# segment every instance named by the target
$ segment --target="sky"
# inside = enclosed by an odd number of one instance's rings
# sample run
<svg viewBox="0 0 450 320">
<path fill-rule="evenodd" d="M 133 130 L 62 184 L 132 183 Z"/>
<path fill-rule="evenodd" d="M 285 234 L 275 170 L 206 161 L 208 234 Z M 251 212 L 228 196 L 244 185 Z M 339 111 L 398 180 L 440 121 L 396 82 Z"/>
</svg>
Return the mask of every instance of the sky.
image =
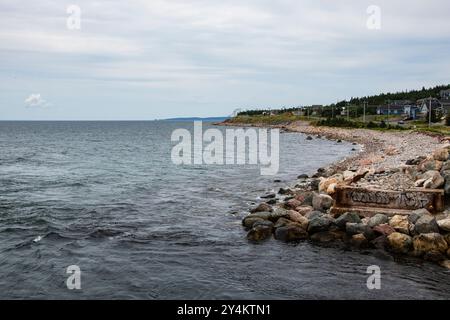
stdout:
<svg viewBox="0 0 450 320">
<path fill-rule="evenodd" d="M 177 117 L 230 115 L 234 110 L 257 107 L 272 108 L 316 104 L 327 104 L 352 97 L 426 87 L 450 83 L 450 2 L 446 0 L 411 1 L 357 0 L 324 1 L 318 0 L 156 0 L 36 1 L 0 0 L 0 120 L 147 120 Z"/>
</svg>

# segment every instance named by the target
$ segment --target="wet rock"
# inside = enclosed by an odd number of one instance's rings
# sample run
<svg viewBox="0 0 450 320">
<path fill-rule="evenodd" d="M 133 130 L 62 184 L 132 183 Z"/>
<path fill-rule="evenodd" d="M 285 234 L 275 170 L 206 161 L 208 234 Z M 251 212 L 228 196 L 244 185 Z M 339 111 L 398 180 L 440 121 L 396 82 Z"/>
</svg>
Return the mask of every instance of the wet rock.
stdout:
<svg viewBox="0 0 450 320">
<path fill-rule="evenodd" d="M 312 204 L 313 192 L 309 191 L 305 191 L 300 194 L 296 195 L 295 199 L 301 202 L 302 205 L 307 205 L 311 206 Z"/>
<path fill-rule="evenodd" d="M 410 225 L 408 219 L 408 217 L 403 215 L 394 215 L 389 222 L 389 225 L 395 229 L 397 231 L 408 235 L 409 233 Z"/>
<path fill-rule="evenodd" d="M 317 217 L 321 217 L 325 215 L 323 212 L 319 211 L 313 211 L 308 213 L 304 216 L 307 218 L 310 220 L 311 220 Z"/>
<path fill-rule="evenodd" d="M 266 203 L 270 205 L 275 205 L 277 203 L 277 199 L 271 199 L 266 202 Z"/>
<path fill-rule="evenodd" d="M 368 226 L 372 228 L 374 228 L 374 227 L 382 224 L 386 224 L 388 221 L 389 220 L 387 216 L 383 214 L 377 214 L 370 218 L 370 219 L 368 222 Z"/>
<path fill-rule="evenodd" d="M 369 226 L 362 223 L 347 223 L 346 226 L 346 233 L 351 236 L 353 235 L 360 234 L 364 234 L 365 238 L 370 240 L 375 238 L 375 235 L 373 231 Z"/>
<path fill-rule="evenodd" d="M 256 222 L 261 221 L 266 221 L 260 217 L 254 217 L 248 216 L 242 220 L 243 226 L 247 229 L 251 229 Z"/>
<path fill-rule="evenodd" d="M 342 141 L 343 140 L 339 139 L 338 138 L 337 143 L 342 143 Z"/>
<path fill-rule="evenodd" d="M 319 185 L 320 181 L 319 179 L 312 179 L 311 181 L 310 179 L 310 184 L 311 190 L 318 190 Z"/>
<path fill-rule="evenodd" d="M 269 204 L 265 203 L 262 203 L 250 211 L 251 213 L 264 212 L 272 212 L 273 210 L 273 209 Z"/>
<path fill-rule="evenodd" d="M 298 176 L 297 179 L 299 179 L 304 180 L 309 178 L 310 177 L 306 174 L 302 174 Z"/>
<path fill-rule="evenodd" d="M 306 140 L 310 141 L 314 139 L 310 136 L 307 136 Z"/>
<path fill-rule="evenodd" d="M 294 241 L 303 240 L 308 238 L 308 234 L 304 229 L 297 225 L 293 224 L 289 224 L 289 225 L 278 228 L 275 231 L 275 238 L 282 241 L 289 242 Z"/>
<path fill-rule="evenodd" d="M 397 232 L 394 232 L 387 237 L 389 248 L 393 251 L 397 253 L 401 253 L 405 254 L 409 252 L 412 248 L 412 246 L 413 242 L 411 237 L 405 234 Z"/>
<path fill-rule="evenodd" d="M 426 180 L 422 183 L 424 188 L 432 189 L 436 189 L 440 188 L 444 185 L 445 181 L 438 171 L 432 170 L 425 172 L 424 174 L 420 176 L 420 180 Z"/>
<path fill-rule="evenodd" d="M 356 234 L 352 236 L 350 240 L 350 245 L 357 248 L 367 248 L 369 243 L 368 242 L 368 241 L 364 234 Z"/>
<path fill-rule="evenodd" d="M 289 218 L 289 211 L 282 208 L 277 208 L 269 215 L 268 220 L 275 222 L 280 218 Z"/>
<path fill-rule="evenodd" d="M 395 229 L 388 224 L 382 224 L 374 227 L 373 230 L 375 233 L 380 234 L 385 236 L 389 236 L 391 234 L 395 232 Z"/>
<path fill-rule="evenodd" d="M 248 233 L 247 236 L 247 240 L 257 242 L 265 240 L 271 237 L 272 233 L 272 228 L 268 226 L 262 225 L 261 225 L 253 227 Z"/>
<path fill-rule="evenodd" d="M 340 240 L 344 237 L 344 233 L 337 231 L 322 231 L 324 232 L 319 232 L 315 233 L 310 237 L 311 241 L 323 243 L 329 243 L 334 242 Z"/>
<path fill-rule="evenodd" d="M 446 232 L 450 232 L 450 218 L 445 219 L 441 220 L 440 219 L 437 223 L 439 228 L 440 229 Z"/>
<path fill-rule="evenodd" d="M 308 231 L 311 234 L 328 230 L 333 221 L 334 220 L 330 217 L 326 215 L 321 215 L 323 216 L 316 216 L 309 220 Z"/>
<path fill-rule="evenodd" d="M 266 220 L 260 220 L 256 221 L 253 225 L 252 228 L 254 228 L 258 226 L 265 226 L 269 227 L 273 229 L 274 228 L 274 224 L 270 221 Z"/>
<path fill-rule="evenodd" d="M 295 199 L 291 199 L 285 202 L 284 207 L 289 210 L 290 209 L 294 209 L 301 206 L 302 204 L 302 202 L 294 198 Z"/>
<path fill-rule="evenodd" d="M 263 199 L 271 199 L 276 197 L 276 194 L 274 193 L 269 193 L 263 196 L 260 197 Z"/>
<path fill-rule="evenodd" d="M 439 227 L 434 217 L 427 215 L 422 215 L 416 222 L 413 229 L 414 234 L 429 233 L 439 233 Z"/>
<path fill-rule="evenodd" d="M 335 221 L 335 223 L 340 229 L 345 230 L 347 221 L 348 222 L 351 223 L 361 223 L 361 220 L 357 213 L 351 212 L 347 212 L 339 216 Z"/>
<path fill-rule="evenodd" d="M 425 234 L 421 234 L 413 238 L 414 255 L 421 256 L 428 252 L 433 251 L 437 251 L 443 253 L 447 251 L 448 246 L 443 236 L 438 233 L 429 233 Z"/>
<path fill-rule="evenodd" d="M 301 215 L 306 216 L 313 211 L 313 207 L 311 206 L 299 206 L 301 207 L 297 207 L 295 210 L 301 214 Z"/>
<path fill-rule="evenodd" d="M 315 210 L 322 210 L 326 211 L 327 210 L 332 206 L 333 202 L 333 198 L 328 195 L 323 194 L 313 193 L 312 200 L 312 205 Z"/>
<path fill-rule="evenodd" d="M 294 191 L 289 188 L 280 188 L 278 192 L 278 194 L 285 195 L 293 195 L 295 194 Z"/>
<path fill-rule="evenodd" d="M 274 226 L 274 228 L 278 228 L 288 225 L 292 223 L 292 221 L 286 218 L 282 218 L 284 217 L 280 218 L 276 221 L 276 222 Z"/>
<path fill-rule="evenodd" d="M 433 153 L 433 159 L 439 161 L 447 161 L 449 158 L 449 150 L 446 148 L 441 148 L 443 149 L 439 149 L 434 152 Z"/>
<path fill-rule="evenodd" d="M 423 257 L 423 259 L 428 261 L 436 263 L 440 263 L 442 261 L 446 260 L 446 256 L 440 252 L 435 250 L 431 250 L 433 251 L 426 252 Z"/>
<path fill-rule="evenodd" d="M 307 230 L 309 222 L 309 220 L 305 217 L 296 211 L 291 210 L 290 212 L 289 210 L 289 219 L 294 222 L 299 224 L 303 229 Z"/>
<path fill-rule="evenodd" d="M 412 212 L 411 213 L 408 217 L 408 221 L 412 224 L 415 224 L 419 218 L 425 215 L 431 216 L 431 214 L 428 210 L 424 209 L 419 209 Z"/>
<path fill-rule="evenodd" d="M 388 242 L 387 237 L 386 235 L 381 235 L 370 242 L 372 245 L 374 247 L 381 250 L 385 250 L 388 246 Z"/>
<path fill-rule="evenodd" d="M 444 267 L 445 268 L 450 270 L 450 260 L 445 260 L 440 262 L 440 266 Z"/>
</svg>

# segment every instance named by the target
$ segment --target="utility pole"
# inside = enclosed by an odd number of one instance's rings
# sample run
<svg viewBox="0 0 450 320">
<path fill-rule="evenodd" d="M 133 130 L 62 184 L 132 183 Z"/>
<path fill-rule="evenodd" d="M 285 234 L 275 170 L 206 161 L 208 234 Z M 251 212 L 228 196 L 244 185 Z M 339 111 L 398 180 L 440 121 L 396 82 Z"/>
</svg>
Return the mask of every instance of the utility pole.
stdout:
<svg viewBox="0 0 450 320">
<path fill-rule="evenodd" d="M 367 101 L 364 101 L 363 114 L 363 121 L 365 124 L 366 120 L 366 107 Z"/>
<path fill-rule="evenodd" d="M 349 121 L 349 103 L 347 103 L 347 121 Z"/>
<path fill-rule="evenodd" d="M 431 127 L 431 122 L 432 110 L 432 106 L 431 99 L 432 99 L 430 95 L 429 102 L 429 127 Z"/>
</svg>

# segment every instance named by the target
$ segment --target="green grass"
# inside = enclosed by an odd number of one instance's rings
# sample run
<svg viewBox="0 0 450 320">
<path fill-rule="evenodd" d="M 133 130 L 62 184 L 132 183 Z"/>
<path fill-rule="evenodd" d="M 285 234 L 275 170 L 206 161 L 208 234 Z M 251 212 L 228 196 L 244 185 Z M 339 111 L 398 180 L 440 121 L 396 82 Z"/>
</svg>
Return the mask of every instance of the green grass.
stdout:
<svg viewBox="0 0 450 320">
<path fill-rule="evenodd" d="M 407 130 L 411 130 L 419 132 L 425 132 L 443 135 L 450 135 L 450 127 L 442 125 L 436 124 L 429 128 L 427 123 L 419 120 L 408 122 L 403 126 L 397 125 L 397 119 L 392 116 L 389 117 L 390 123 L 385 126 L 381 125 L 381 120 L 386 120 L 387 116 L 366 116 L 366 123 L 362 122 L 362 118 L 348 120 L 345 116 L 336 117 L 332 119 L 328 118 L 297 116 L 295 116 L 289 113 L 278 114 L 280 115 L 267 116 L 269 115 L 239 116 L 235 117 L 227 121 L 229 123 L 244 124 L 275 125 L 286 125 L 299 120 L 311 122 L 311 125 L 346 128 L 364 128 L 381 131 L 393 130 L 398 131 Z"/>
</svg>

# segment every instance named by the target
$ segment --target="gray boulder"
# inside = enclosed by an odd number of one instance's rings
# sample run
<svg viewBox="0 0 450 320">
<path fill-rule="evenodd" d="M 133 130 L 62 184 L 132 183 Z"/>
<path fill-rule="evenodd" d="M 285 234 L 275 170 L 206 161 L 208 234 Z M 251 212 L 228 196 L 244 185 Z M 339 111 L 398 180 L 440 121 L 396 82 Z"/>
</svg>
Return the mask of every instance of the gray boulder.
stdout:
<svg viewBox="0 0 450 320">
<path fill-rule="evenodd" d="M 351 236 L 358 234 L 364 234 L 365 238 L 370 240 L 375 238 L 375 234 L 374 232 L 369 226 L 362 223 L 347 223 L 346 226 L 346 233 Z"/>
<path fill-rule="evenodd" d="M 430 212 L 428 210 L 424 209 L 420 209 L 413 211 L 408 217 L 408 221 L 413 224 L 415 224 L 419 218 L 423 216 L 423 215 L 427 215 L 431 216 Z"/>
<path fill-rule="evenodd" d="M 427 215 L 422 215 L 416 222 L 413 229 L 414 234 L 429 233 L 439 233 L 439 227 L 434 217 Z"/>
<path fill-rule="evenodd" d="M 384 224 L 388 222 L 388 218 L 386 215 L 382 214 L 377 214 L 370 218 L 370 219 L 368 223 L 368 226 L 372 228 L 379 225 Z"/>
<path fill-rule="evenodd" d="M 333 222 L 334 222 L 332 218 L 326 215 L 321 215 L 323 216 L 317 216 L 309 220 L 308 231 L 311 235 L 318 232 L 327 231 Z"/>
<path fill-rule="evenodd" d="M 347 212 L 339 216 L 335 221 L 335 223 L 340 229 L 345 230 L 347 221 L 348 222 L 351 223 L 361 223 L 361 219 L 360 219 L 359 215 L 353 212 Z"/>
</svg>

